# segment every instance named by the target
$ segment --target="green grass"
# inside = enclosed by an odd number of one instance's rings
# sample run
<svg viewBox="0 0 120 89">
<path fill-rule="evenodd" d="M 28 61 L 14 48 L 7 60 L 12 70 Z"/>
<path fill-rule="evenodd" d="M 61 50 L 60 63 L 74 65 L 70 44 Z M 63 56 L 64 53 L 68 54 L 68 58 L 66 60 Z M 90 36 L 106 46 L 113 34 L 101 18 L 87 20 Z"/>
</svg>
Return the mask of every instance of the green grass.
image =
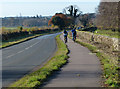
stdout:
<svg viewBox="0 0 120 89">
<path fill-rule="evenodd" d="M 107 36 L 116 38 L 120 38 L 119 32 L 117 31 L 113 32 L 112 30 L 102 30 L 98 29 L 93 33 L 95 34 Z M 76 31 L 80 31 L 82 30 L 78 30 Z M 91 31 L 86 31 L 89 32 Z"/>
<path fill-rule="evenodd" d="M 1 27 L 7 30 L 12 30 L 17 29 L 17 27 Z"/>
<path fill-rule="evenodd" d="M 116 38 L 120 38 L 119 32 L 117 31 L 113 32 L 112 30 L 99 30 L 98 28 L 95 32 L 95 34 L 97 34 L 108 36 Z M 96 33 L 96 32 L 97 32 L 98 33 Z"/>
<path fill-rule="evenodd" d="M 118 79 L 118 68 L 119 70 L 118 65 L 115 65 L 110 62 L 111 59 L 108 59 L 110 58 L 103 53 L 98 52 L 96 55 L 97 55 L 100 60 L 101 58 L 101 62 L 103 69 L 103 76 L 105 80 L 104 84 L 106 85 L 104 86 L 111 87 L 120 87 Z"/>
<path fill-rule="evenodd" d="M 31 87 L 36 88 L 40 86 L 47 78 L 49 76 L 53 73 L 53 71 L 59 70 L 63 65 L 67 63 L 67 60 L 65 60 L 69 57 L 67 55 L 68 51 L 67 47 L 64 43 L 59 37 L 61 35 L 59 35 L 56 37 L 57 47 L 58 48 L 56 53 L 55 53 L 54 57 L 51 58 L 43 67 L 36 71 L 30 74 L 29 74 L 17 81 L 9 87 L 20 87 L 22 88 L 27 87 Z"/>
<path fill-rule="evenodd" d="M 19 27 L 1 27 L 0 29 L 0 33 L 6 33 L 19 32 L 20 31 L 20 27 L 22 26 L 17 26 Z M 25 31 L 32 30 L 30 31 L 35 30 L 40 30 L 53 29 L 57 27 L 51 28 L 53 27 L 43 26 L 39 27 L 35 26 L 36 27 L 22 27 L 23 29 L 21 30 Z"/>
<path fill-rule="evenodd" d="M 1 27 L 0 30 L 1 35 L 3 33 L 4 33 L 17 32 L 19 31 L 18 27 Z"/>
<path fill-rule="evenodd" d="M 82 45 L 83 46 L 87 47 L 92 53 L 96 53 L 96 55 L 100 60 L 102 66 L 103 72 L 103 78 L 105 79 L 104 84 L 103 86 L 106 87 L 120 87 L 120 81 L 118 81 L 118 70 L 119 68 L 120 69 L 119 67 L 118 69 L 118 64 L 117 66 L 109 61 L 113 59 L 109 59 L 109 57 L 105 55 L 105 54 L 100 52 L 99 49 L 98 49 L 94 46 L 90 44 L 82 42 L 78 39 L 76 39 L 76 42 Z M 70 35 L 69 37 L 71 38 Z"/>
</svg>

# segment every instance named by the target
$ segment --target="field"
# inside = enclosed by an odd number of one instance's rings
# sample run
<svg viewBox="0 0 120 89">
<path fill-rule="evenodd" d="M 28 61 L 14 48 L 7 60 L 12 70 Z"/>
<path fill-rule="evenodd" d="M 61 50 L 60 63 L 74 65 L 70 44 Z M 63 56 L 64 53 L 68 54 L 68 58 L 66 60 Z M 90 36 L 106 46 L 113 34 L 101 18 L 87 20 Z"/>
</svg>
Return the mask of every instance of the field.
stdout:
<svg viewBox="0 0 120 89">
<path fill-rule="evenodd" d="M 19 32 L 20 31 L 20 27 L 22 26 L 17 26 L 19 27 L 1 27 L 0 30 L 0 34 L 9 33 L 15 32 Z M 38 30 L 50 28 L 52 27 L 42 26 L 40 27 L 23 27 L 22 31 L 27 31 L 31 30 L 32 32 L 33 29 Z"/>
<path fill-rule="evenodd" d="M 117 31 L 113 32 L 112 30 L 103 30 L 97 29 L 95 34 L 98 34 L 108 36 L 116 38 L 120 38 L 119 32 Z"/>
<path fill-rule="evenodd" d="M 94 32 L 94 34 L 102 35 L 111 37 L 116 38 L 120 38 L 119 31 L 106 30 L 102 29 L 94 29 L 94 26 L 93 28 L 89 27 L 91 28 L 87 27 L 89 28 L 77 29 L 77 31 L 83 31 Z"/>
<path fill-rule="evenodd" d="M 3 47 L 7 47 L 7 46 L 15 44 L 20 42 L 23 41 L 30 39 L 33 37 L 33 38 L 39 35 L 43 35 L 53 33 L 58 32 L 59 29 L 56 27 L 53 28 L 49 27 L 42 27 L 38 28 L 38 27 L 25 28 L 21 27 L 23 28 L 19 27 L 8 27 L 10 28 L 6 27 L 2 27 L 0 31 L 2 32 L 0 34 L 2 37 L 0 44 L 0 48 Z"/>
</svg>

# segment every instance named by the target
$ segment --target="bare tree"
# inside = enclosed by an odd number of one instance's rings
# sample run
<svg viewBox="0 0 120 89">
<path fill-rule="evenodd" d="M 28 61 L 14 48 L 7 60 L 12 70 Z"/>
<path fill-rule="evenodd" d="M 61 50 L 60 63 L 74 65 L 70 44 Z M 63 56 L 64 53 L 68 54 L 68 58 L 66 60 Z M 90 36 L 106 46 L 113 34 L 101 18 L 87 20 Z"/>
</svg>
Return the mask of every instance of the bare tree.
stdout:
<svg viewBox="0 0 120 89">
<path fill-rule="evenodd" d="M 110 29 L 114 30 L 118 30 L 118 20 L 119 22 L 118 18 L 119 14 L 118 15 L 119 10 L 117 9 L 119 9 L 118 4 L 118 2 L 100 2 L 100 3 L 97 10 L 97 14 L 96 23 L 97 27 L 99 27 L 101 29 L 106 29 L 106 30 Z"/>
<path fill-rule="evenodd" d="M 79 7 L 76 5 L 71 5 L 67 7 L 66 6 L 63 10 L 63 13 L 74 17 L 75 18 L 77 18 L 80 14 L 81 16 L 82 11 L 80 11 Z M 68 10 L 69 13 L 67 13 Z"/>
</svg>

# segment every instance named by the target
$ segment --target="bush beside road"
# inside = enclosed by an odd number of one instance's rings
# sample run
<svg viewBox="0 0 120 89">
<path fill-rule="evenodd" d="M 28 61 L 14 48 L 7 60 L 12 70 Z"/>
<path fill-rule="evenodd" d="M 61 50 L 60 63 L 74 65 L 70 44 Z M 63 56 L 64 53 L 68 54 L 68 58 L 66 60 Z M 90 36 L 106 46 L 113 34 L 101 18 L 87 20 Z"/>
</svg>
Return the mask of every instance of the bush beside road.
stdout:
<svg viewBox="0 0 120 89">
<path fill-rule="evenodd" d="M 49 34 L 60 32 L 60 30 L 56 28 L 54 29 L 48 29 L 40 30 L 42 29 L 38 30 L 35 30 L 35 29 L 36 28 L 32 28 L 30 29 L 34 29 L 33 31 L 29 31 L 31 32 L 31 34 L 28 33 L 30 32 L 28 31 L 17 32 L 7 33 L 2 34 L 2 45 L 1 43 L 0 48 L 3 48 L 11 46 L 25 41 L 29 40 L 33 38 L 37 38 L 36 37 L 44 35 Z M 25 34 L 22 34 L 23 33 Z"/>
</svg>

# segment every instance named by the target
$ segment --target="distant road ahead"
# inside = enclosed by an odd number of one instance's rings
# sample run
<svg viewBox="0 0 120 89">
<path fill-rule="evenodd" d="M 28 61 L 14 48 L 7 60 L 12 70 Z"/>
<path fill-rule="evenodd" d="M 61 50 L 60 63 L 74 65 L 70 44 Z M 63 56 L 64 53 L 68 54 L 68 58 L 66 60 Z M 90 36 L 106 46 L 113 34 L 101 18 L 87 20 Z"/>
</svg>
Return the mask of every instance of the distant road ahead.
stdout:
<svg viewBox="0 0 120 89">
<path fill-rule="evenodd" d="M 50 34 L 52 35 L 47 35 L 36 38 L 19 44 L 6 48 L 2 49 L 2 78 L 3 87 L 5 87 L 17 80 L 23 76 L 28 73 L 35 68 L 43 63 L 51 56 L 52 56 L 56 49 L 56 47 L 55 36 L 58 34 Z"/>
</svg>

